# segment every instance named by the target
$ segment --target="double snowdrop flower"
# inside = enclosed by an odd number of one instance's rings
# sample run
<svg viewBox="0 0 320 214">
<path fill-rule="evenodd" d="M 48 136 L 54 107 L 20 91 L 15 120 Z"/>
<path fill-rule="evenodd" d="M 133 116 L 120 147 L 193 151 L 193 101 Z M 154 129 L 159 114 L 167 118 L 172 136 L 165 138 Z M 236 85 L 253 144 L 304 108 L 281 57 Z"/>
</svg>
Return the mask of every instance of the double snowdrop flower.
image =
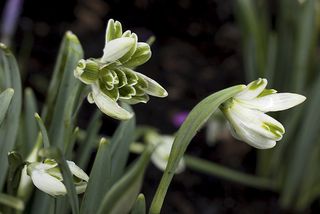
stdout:
<svg viewBox="0 0 320 214">
<path fill-rule="evenodd" d="M 174 141 L 174 137 L 169 135 L 162 135 L 154 134 L 149 140 L 150 143 L 154 144 L 155 148 L 155 149 L 151 156 L 151 160 L 156 167 L 163 171 L 164 171 L 167 165 L 171 150 Z M 182 158 L 179 163 L 176 169 L 175 173 L 180 173 L 184 171 L 186 167 L 184 159 Z"/>
<path fill-rule="evenodd" d="M 28 164 L 27 169 L 28 174 L 31 178 L 33 183 L 37 188 L 46 193 L 52 196 L 56 196 L 65 195 L 67 192 L 65 185 L 63 183 L 63 178 L 60 170 L 56 161 L 52 159 L 47 159 L 43 162 L 35 162 Z M 73 176 L 76 190 L 77 194 L 80 194 L 84 192 L 87 186 L 87 183 L 89 179 L 88 175 L 72 161 L 67 161 L 68 166 Z"/>
<path fill-rule="evenodd" d="M 130 119 L 133 115 L 118 104 L 117 101 L 122 101 L 129 104 L 146 103 L 149 99 L 149 95 L 159 97 L 166 97 L 167 93 L 165 89 L 154 80 L 144 75 L 133 70 L 135 68 L 143 64 L 149 60 L 151 56 L 150 46 L 146 43 L 142 42 L 138 42 L 138 38 L 136 34 L 129 31 L 122 32 L 122 26 L 120 22 L 110 19 L 106 31 L 106 40 L 102 58 L 98 59 L 91 58 L 86 60 L 80 60 L 77 67 L 74 72 L 75 77 L 79 79 L 84 83 L 91 86 L 92 91 L 88 95 L 88 102 L 95 103 L 102 112 L 116 119 L 125 120 Z"/>
<path fill-rule="evenodd" d="M 259 79 L 248 84 L 245 89 L 221 105 L 220 108 L 228 120 L 230 122 L 233 136 L 238 139 L 245 142 L 254 147 L 260 149 L 266 149 L 274 147 L 277 141 L 281 140 L 284 133 L 285 133 L 285 129 L 282 124 L 273 118 L 264 113 L 268 112 L 281 111 L 294 107 L 302 102 L 307 98 L 301 95 L 290 93 L 277 93 L 277 91 L 273 89 L 266 89 L 267 81 L 268 80 L 259 78 Z"/>
</svg>

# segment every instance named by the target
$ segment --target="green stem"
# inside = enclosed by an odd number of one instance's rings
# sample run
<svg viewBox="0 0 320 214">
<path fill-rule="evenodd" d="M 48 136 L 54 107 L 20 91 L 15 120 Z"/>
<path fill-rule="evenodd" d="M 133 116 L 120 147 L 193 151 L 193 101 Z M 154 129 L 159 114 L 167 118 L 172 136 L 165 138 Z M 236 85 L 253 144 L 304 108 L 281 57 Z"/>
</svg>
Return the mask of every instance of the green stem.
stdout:
<svg viewBox="0 0 320 214">
<path fill-rule="evenodd" d="M 195 157 L 188 155 L 184 155 L 185 160 L 187 168 L 196 171 L 214 176 L 218 177 L 245 185 L 256 188 L 261 189 L 273 190 L 277 190 L 277 189 L 273 182 L 269 179 L 247 174 L 231 169 L 225 167 L 218 164 Z M 135 142 L 130 145 L 130 152 L 137 154 L 141 154 L 144 149 L 145 145 L 141 143 Z"/>
<path fill-rule="evenodd" d="M 0 204 L 2 204 L 15 209 L 20 211 L 24 210 L 24 202 L 21 200 L 17 198 L 10 195 L 5 194 L 1 193 L 0 194 Z"/>
<path fill-rule="evenodd" d="M 237 170 L 229 169 L 227 168 L 218 164 L 188 155 L 185 155 L 184 158 L 186 162 L 187 167 L 190 169 L 200 172 L 219 177 L 228 180 L 249 186 L 261 189 L 274 190 L 276 190 L 276 187 L 275 187 L 270 179 L 263 178 L 236 171 Z"/>
</svg>

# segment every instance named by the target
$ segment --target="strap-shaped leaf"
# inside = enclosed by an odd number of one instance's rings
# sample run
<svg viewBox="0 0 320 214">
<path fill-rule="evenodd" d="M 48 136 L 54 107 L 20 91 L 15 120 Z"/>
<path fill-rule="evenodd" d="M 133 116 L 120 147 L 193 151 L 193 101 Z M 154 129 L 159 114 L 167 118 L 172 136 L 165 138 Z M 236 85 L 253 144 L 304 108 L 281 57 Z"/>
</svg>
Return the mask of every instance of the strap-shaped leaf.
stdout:
<svg viewBox="0 0 320 214">
<path fill-rule="evenodd" d="M 92 116 L 89 124 L 86 130 L 86 134 L 84 139 L 80 141 L 80 145 L 78 155 L 74 158 L 78 158 L 77 161 L 79 167 L 83 169 L 86 169 L 88 164 L 91 157 L 91 154 L 94 147 L 96 150 L 96 146 L 98 143 L 98 135 L 100 128 L 102 124 L 101 117 L 102 113 L 98 110 L 96 110 L 95 114 Z"/>
<path fill-rule="evenodd" d="M 34 94 L 31 88 L 26 88 L 24 94 L 24 122 L 26 140 L 24 139 L 23 145 L 23 150 L 25 154 L 29 154 L 34 146 L 36 142 L 38 135 L 38 129 L 36 120 L 34 118 L 34 114 L 38 111 L 36 99 Z"/>
<path fill-rule="evenodd" d="M 13 151 L 8 153 L 9 170 L 8 173 L 8 193 L 12 195 L 15 195 L 17 191 L 19 184 L 22 170 L 25 165 L 25 164 L 21 156 L 18 152 Z"/>
<path fill-rule="evenodd" d="M 81 214 L 92 213 L 96 213 L 99 207 L 98 206 L 101 202 L 102 198 L 107 191 L 108 193 L 111 183 L 111 150 L 110 143 L 106 139 L 102 138 L 100 142 L 99 148 L 90 174 L 90 178 L 88 184 L 82 203 L 81 208 Z"/>
<path fill-rule="evenodd" d="M 14 90 L 12 88 L 8 88 L 10 89 L 7 89 L 0 94 L 0 126 L 2 122 L 5 117 L 6 114 L 10 103 L 13 95 L 14 94 Z"/>
<path fill-rule="evenodd" d="M 14 90 L 14 94 L 12 98 L 5 117 L 0 126 L 0 186 L 0 190 L 3 187 L 5 180 L 8 163 L 6 159 L 8 152 L 12 150 L 14 147 L 19 126 L 19 122 L 21 110 L 21 86 L 20 73 L 15 59 L 10 50 L 4 45 L 0 43 L 0 88 L 11 88 Z"/>
<path fill-rule="evenodd" d="M 217 109 L 221 104 L 235 95 L 244 89 L 245 85 L 238 85 L 222 90 L 211 95 L 206 98 L 196 105 L 190 113 L 180 128 L 176 135 L 170 155 L 169 160 L 167 166 L 152 202 L 149 213 L 154 214 L 159 214 L 167 191 L 174 174 L 176 168 L 179 162 L 186 150 L 189 144 L 194 136 L 197 132 Z"/>
<path fill-rule="evenodd" d="M 145 170 L 149 162 L 152 151 L 152 147 L 147 147 L 143 153 L 137 161 L 130 167 L 122 178 L 116 183 L 113 186 L 104 196 L 101 204 L 97 213 L 100 214 L 111 214 L 128 213 L 132 208 L 140 191 L 144 175 Z"/>
<path fill-rule="evenodd" d="M 42 135 L 43 140 L 43 144 L 45 148 L 49 148 L 50 146 L 50 144 L 48 136 L 47 131 L 41 118 L 38 113 L 34 113 L 36 114 L 34 116 L 37 122 L 39 128 Z"/>
<path fill-rule="evenodd" d="M 81 90 L 80 83 L 74 76 L 74 71 L 79 61 L 83 56 L 83 51 L 80 43 L 77 37 L 72 32 L 67 32 L 65 36 L 59 52 L 58 60 L 55 69 L 51 85 L 49 89 L 48 96 L 49 97 L 46 103 L 46 109 L 43 114 L 44 121 L 48 128 L 48 133 L 52 145 L 57 146 L 62 150 L 64 149 L 64 145 L 65 135 L 71 135 L 73 131 L 74 127 L 70 126 L 66 127 L 72 119 L 72 115 L 67 108 L 73 109 L 73 107 L 78 105 L 74 104 L 79 100 L 74 96 L 79 96 L 78 90 Z"/>
<path fill-rule="evenodd" d="M 135 117 L 133 116 L 130 120 L 124 121 L 121 123 L 112 137 L 111 141 L 112 163 L 111 176 L 112 184 L 118 180 L 122 175 L 124 171 L 130 151 L 130 145 L 133 141 L 134 139 L 135 121 Z M 121 105 L 128 111 L 133 113 L 133 112 L 130 106 L 126 104 Z"/>
<path fill-rule="evenodd" d="M 131 214 L 145 214 L 146 212 L 146 204 L 144 195 L 141 192 L 138 196 L 136 201 L 132 209 Z"/>
</svg>

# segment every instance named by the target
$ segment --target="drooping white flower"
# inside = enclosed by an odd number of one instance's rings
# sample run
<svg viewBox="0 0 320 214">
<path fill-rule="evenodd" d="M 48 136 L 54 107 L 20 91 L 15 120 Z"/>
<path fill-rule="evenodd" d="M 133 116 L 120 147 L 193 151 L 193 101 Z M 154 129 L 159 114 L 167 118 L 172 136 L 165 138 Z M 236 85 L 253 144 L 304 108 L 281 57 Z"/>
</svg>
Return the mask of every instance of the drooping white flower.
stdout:
<svg viewBox="0 0 320 214">
<path fill-rule="evenodd" d="M 255 148 L 266 149 L 274 147 L 277 141 L 281 140 L 284 133 L 285 133 L 285 129 L 281 123 L 264 113 L 269 112 L 279 111 L 291 108 L 303 102 L 306 98 L 302 95 L 290 93 L 277 93 L 277 91 L 272 89 L 265 89 L 268 81 L 265 79 L 260 78 L 257 80 L 252 82 L 241 92 L 222 104 L 220 108 L 230 123 L 232 128 L 232 133 L 234 137 L 247 143 Z"/>
<path fill-rule="evenodd" d="M 52 196 L 56 196 L 65 195 L 67 192 L 65 185 L 63 183 L 63 178 L 60 170 L 56 161 L 52 159 L 47 159 L 43 162 L 34 162 L 29 164 L 27 168 L 27 173 L 31 178 L 33 183 L 37 188 L 46 193 Z M 67 161 L 68 166 L 71 172 L 74 177 L 74 182 L 77 194 L 81 194 L 85 191 L 89 178 L 87 174 L 79 167 L 75 163 L 71 161 Z"/>
<path fill-rule="evenodd" d="M 159 168 L 160 170 L 164 171 L 167 165 L 170 154 L 171 149 L 174 141 L 174 137 L 173 136 L 165 135 L 161 135 L 163 136 L 158 135 L 157 140 L 152 143 L 154 143 L 156 147 L 151 157 L 151 160 L 155 166 Z M 186 169 L 184 168 L 186 168 L 184 159 L 182 158 L 179 163 L 176 169 L 175 173 L 180 173 Z"/>
</svg>

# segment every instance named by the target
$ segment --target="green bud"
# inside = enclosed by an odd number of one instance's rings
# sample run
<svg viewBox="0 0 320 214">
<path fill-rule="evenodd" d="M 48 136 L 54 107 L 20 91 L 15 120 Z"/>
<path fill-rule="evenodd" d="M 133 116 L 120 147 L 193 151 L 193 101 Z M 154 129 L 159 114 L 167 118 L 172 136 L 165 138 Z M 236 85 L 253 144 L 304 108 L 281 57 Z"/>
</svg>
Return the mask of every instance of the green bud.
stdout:
<svg viewBox="0 0 320 214">
<path fill-rule="evenodd" d="M 91 84 L 95 82 L 98 78 L 99 74 L 99 67 L 98 63 L 92 60 L 85 60 L 81 59 L 78 63 L 78 64 L 74 72 L 75 77 L 79 78 L 80 80 L 86 84 Z"/>
<path fill-rule="evenodd" d="M 117 21 L 115 23 L 113 19 L 110 19 L 108 22 L 107 28 L 106 31 L 106 41 L 108 42 L 114 39 L 119 38 L 121 37 L 122 33 L 122 27 L 121 23 Z"/>
<path fill-rule="evenodd" d="M 124 66 L 129 67 L 131 68 L 136 67 L 143 64 L 148 61 L 151 57 L 151 53 L 150 46 L 146 43 L 140 42 L 137 44 L 137 48 L 135 52 L 128 61 L 124 63 Z"/>
</svg>

